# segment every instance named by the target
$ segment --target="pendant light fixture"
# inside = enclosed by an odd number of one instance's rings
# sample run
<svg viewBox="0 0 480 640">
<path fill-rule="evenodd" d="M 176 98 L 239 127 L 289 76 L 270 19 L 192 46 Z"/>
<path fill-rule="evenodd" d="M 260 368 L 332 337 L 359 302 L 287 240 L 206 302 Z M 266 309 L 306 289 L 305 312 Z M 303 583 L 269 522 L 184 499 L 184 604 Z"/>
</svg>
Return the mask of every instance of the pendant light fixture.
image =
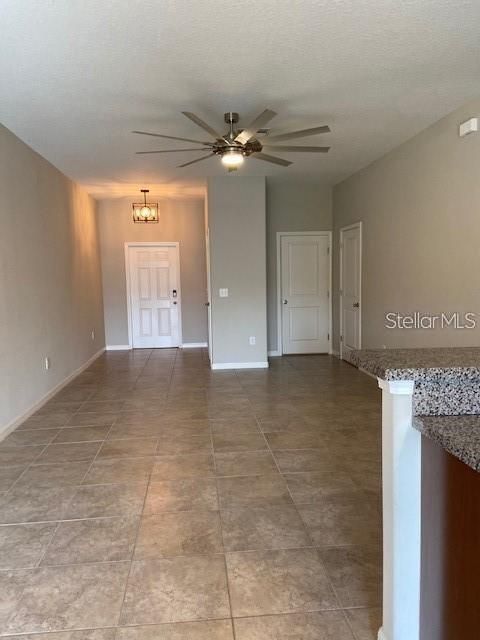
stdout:
<svg viewBox="0 0 480 640">
<path fill-rule="evenodd" d="M 133 223 L 158 223 L 159 220 L 158 215 L 158 203 L 147 203 L 146 195 L 150 191 L 147 189 L 142 189 L 140 190 L 143 194 L 144 198 L 144 203 L 133 203 L 132 207 L 133 211 Z"/>
</svg>

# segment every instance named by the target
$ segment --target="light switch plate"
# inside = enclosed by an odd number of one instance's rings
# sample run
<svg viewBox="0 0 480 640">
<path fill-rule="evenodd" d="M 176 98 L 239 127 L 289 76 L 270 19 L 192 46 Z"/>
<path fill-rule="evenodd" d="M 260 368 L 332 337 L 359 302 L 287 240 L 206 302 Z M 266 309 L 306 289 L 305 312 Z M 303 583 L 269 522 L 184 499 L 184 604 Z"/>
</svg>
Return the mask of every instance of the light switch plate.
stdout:
<svg viewBox="0 0 480 640">
<path fill-rule="evenodd" d="M 223 297 L 224 298 L 229 296 L 229 293 L 228 288 L 220 288 L 219 291 L 219 297 Z"/>
</svg>

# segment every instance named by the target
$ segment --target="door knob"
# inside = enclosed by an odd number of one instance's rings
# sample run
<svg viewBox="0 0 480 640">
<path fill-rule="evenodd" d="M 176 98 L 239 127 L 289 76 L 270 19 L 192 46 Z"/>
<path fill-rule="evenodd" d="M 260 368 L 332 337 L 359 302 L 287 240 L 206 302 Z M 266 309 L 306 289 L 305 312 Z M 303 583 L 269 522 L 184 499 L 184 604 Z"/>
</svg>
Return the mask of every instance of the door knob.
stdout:
<svg viewBox="0 0 480 640">
<path fill-rule="evenodd" d="M 288 304 L 288 300 L 287 299 L 283 299 L 283 303 L 284 305 Z"/>
<path fill-rule="evenodd" d="M 352 306 L 355 308 L 359 308 L 359 302 L 356 302 L 355 304 L 354 302 Z"/>
<path fill-rule="evenodd" d="M 177 305 L 177 301 L 173 301 L 173 304 L 176 305 Z"/>
</svg>

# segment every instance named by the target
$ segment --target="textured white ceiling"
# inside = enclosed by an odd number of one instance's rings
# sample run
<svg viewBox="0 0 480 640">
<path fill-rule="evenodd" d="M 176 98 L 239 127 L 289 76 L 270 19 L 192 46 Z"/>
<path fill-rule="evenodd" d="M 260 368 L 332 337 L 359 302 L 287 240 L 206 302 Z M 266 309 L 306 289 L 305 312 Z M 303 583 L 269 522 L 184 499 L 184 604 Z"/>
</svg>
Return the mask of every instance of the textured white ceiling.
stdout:
<svg viewBox="0 0 480 640">
<path fill-rule="evenodd" d="M 186 143 L 156 140 L 130 134 L 135 128 L 188 137 L 203 137 L 201 130 L 179 113 L 183 110 L 193 111 L 218 128 L 224 111 L 236 110 L 247 120 L 268 106 L 280 114 L 271 122 L 272 133 L 324 124 L 332 126 L 331 134 L 299 140 L 298 144 L 331 144 L 329 155 L 279 154 L 295 162 L 290 168 L 281 168 L 252 159 L 245 162 L 240 174 L 298 176 L 334 183 L 367 164 L 461 104 L 480 94 L 480 0 L 187 0 L 0 0 L 0 121 L 70 177 L 86 185 L 95 196 L 130 195 L 142 186 L 149 186 L 159 194 L 195 193 L 208 176 L 225 173 L 217 157 L 181 170 L 175 166 L 195 157 L 197 152 L 155 156 L 134 156 L 135 150 L 192 146 Z"/>
</svg>

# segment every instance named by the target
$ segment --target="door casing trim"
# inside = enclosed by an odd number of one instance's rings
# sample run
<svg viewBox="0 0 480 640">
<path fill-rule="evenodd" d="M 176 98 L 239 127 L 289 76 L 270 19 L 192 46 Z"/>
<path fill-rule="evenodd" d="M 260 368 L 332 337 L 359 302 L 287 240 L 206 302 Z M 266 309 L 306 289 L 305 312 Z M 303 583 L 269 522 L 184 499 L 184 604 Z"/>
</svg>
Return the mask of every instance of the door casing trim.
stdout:
<svg viewBox="0 0 480 640">
<path fill-rule="evenodd" d="M 277 290 L 277 349 L 271 355 L 282 356 L 283 354 L 282 308 L 281 297 L 281 287 L 282 283 L 281 276 L 281 238 L 291 236 L 291 237 L 300 236 L 324 236 L 328 237 L 329 256 L 329 275 L 328 279 L 329 283 L 329 352 L 327 353 L 332 354 L 332 231 L 321 231 L 277 231 L 276 236 L 276 246 L 277 258 L 276 262 Z"/>
<path fill-rule="evenodd" d="M 132 322 L 131 288 L 130 283 L 130 270 L 129 249 L 132 247 L 140 247 L 144 246 L 151 247 L 157 246 L 162 247 L 172 247 L 176 248 L 176 254 L 178 281 L 178 290 L 180 291 L 179 312 L 179 347 L 183 344 L 182 335 L 182 293 L 180 267 L 180 242 L 124 242 L 125 262 L 126 294 L 127 302 L 127 314 L 128 336 L 128 348 L 133 349 Z"/>
</svg>

